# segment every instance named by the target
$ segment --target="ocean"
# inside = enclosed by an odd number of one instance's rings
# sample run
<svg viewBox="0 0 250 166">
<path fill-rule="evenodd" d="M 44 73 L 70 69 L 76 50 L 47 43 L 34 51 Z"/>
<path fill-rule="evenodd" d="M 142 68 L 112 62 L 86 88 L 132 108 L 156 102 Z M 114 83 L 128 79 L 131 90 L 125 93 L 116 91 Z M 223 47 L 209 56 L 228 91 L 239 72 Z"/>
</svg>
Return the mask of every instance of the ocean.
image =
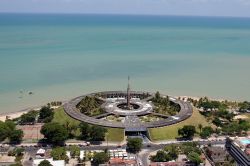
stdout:
<svg viewBox="0 0 250 166">
<path fill-rule="evenodd" d="M 205 96 L 230 100 L 250 100 L 250 18 L 202 17 L 162 16 L 107 15 L 55 14 L 0 14 L 0 113 L 20 110 L 29 107 L 43 105 L 50 101 L 66 100 L 86 93 L 109 90 L 126 90 L 128 74 L 131 77 L 131 90 L 143 90 L 153 92 L 157 91 L 174 96 Z"/>
</svg>

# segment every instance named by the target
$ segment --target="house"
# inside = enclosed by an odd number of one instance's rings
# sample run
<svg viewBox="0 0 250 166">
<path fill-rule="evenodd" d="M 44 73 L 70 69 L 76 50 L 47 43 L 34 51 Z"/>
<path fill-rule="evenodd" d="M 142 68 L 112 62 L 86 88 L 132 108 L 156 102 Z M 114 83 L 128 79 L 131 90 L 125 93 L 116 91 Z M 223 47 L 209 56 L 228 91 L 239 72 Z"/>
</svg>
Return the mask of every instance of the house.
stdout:
<svg viewBox="0 0 250 166">
<path fill-rule="evenodd" d="M 226 159 L 228 155 L 228 154 L 225 148 L 218 146 L 211 146 L 213 147 L 208 147 L 206 151 L 207 156 L 216 164 L 222 164 L 227 162 L 227 159 Z"/>
<path fill-rule="evenodd" d="M 114 159 L 110 159 L 108 165 L 111 166 L 137 166 L 137 161 L 135 160 L 127 160 L 120 158 L 112 158 Z"/>
</svg>

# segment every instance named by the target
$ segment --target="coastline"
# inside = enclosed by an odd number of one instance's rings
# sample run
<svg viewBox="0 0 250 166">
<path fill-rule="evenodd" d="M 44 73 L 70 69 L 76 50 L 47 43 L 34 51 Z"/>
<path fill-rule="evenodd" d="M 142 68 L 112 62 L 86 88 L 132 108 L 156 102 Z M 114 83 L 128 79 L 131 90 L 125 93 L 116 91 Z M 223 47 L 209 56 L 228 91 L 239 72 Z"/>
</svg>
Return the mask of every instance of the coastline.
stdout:
<svg viewBox="0 0 250 166">
<path fill-rule="evenodd" d="M 39 107 L 32 107 L 21 110 L 11 112 L 1 113 L 0 114 L 0 121 L 5 121 L 7 119 L 14 119 L 20 117 L 21 115 L 33 110 L 38 111 L 41 107 L 41 106 Z"/>
<path fill-rule="evenodd" d="M 45 106 L 49 103 L 53 102 L 54 101 L 58 101 L 62 103 L 62 105 L 67 101 L 66 99 L 60 100 L 56 100 L 50 99 L 52 100 L 47 99 L 49 100 L 46 100 L 46 102 L 41 103 L 33 105 L 32 107 L 32 105 L 28 107 L 25 108 L 25 107 L 15 111 L 1 112 L 0 113 L 0 121 L 5 121 L 8 116 L 8 119 L 13 119 L 21 116 L 21 115 L 34 110 L 34 111 L 38 111 L 39 110 L 44 106 Z M 50 106 L 55 109 L 56 108 L 58 108 L 58 106 Z"/>
<path fill-rule="evenodd" d="M 14 119 L 20 117 L 22 115 L 31 111 L 39 111 L 44 105 L 40 106 L 32 107 L 29 108 L 17 111 L 10 112 L 6 113 L 0 113 L 0 121 L 5 121 L 7 119 Z M 51 108 L 55 109 L 61 106 L 52 106 Z"/>
</svg>

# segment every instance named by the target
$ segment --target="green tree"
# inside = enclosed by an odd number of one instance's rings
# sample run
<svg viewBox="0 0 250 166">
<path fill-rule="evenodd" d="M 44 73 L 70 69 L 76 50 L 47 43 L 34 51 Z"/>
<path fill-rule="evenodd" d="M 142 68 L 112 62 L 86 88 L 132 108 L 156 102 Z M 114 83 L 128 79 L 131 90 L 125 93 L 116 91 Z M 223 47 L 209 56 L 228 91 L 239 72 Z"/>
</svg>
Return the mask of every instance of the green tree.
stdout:
<svg viewBox="0 0 250 166">
<path fill-rule="evenodd" d="M 200 134 L 202 132 L 202 128 L 203 128 L 202 124 L 198 124 L 198 127 L 200 131 Z"/>
<path fill-rule="evenodd" d="M 16 128 L 16 124 L 11 120 L 6 120 L 5 123 L 10 133 L 12 131 Z"/>
<path fill-rule="evenodd" d="M 90 126 L 87 124 L 89 123 L 83 122 L 81 123 L 80 124 L 81 138 L 82 139 L 89 139 Z"/>
<path fill-rule="evenodd" d="M 107 129 L 106 128 L 94 125 L 93 125 L 90 130 L 89 136 L 92 141 L 103 141 L 105 138 L 105 134 L 107 131 Z"/>
<path fill-rule="evenodd" d="M 222 124 L 221 120 L 217 117 L 214 117 L 216 118 L 212 121 L 213 123 L 214 124 L 219 127 L 223 125 Z"/>
<path fill-rule="evenodd" d="M 130 152 L 135 153 L 139 152 L 141 150 L 142 146 L 142 139 L 140 138 L 128 138 L 127 141 L 127 147 Z"/>
<path fill-rule="evenodd" d="M 22 130 L 16 129 L 12 131 L 9 136 L 9 139 L 11 143 L 20 143 L 24 135 Z"/>
<path fill-rule="evenodd" d="M 75 157 L 79 157 L 80 155 L 80 148 L 78 146 L 74 145 L 69 148 L 71 156 Z"/>
<path fill-rule="evenodd" d="M 24 149 L 22 148 L 15 148 L 14 151 L 15 156 L 22 156 L 23 155 Z"/>
<path fill-rule="evenodd" d="M 238 121 L 240 131 L 244 131 L 247 132 L 250 128 L 250 123 L 247 121 L 245 120 L 241 120 L 240 118 L 239 123 Z"/>
<path fill-rule="evenodd" d="M 212 132 L 213 134 L 213 129 L 209 126 L 207 126 L 203 128 L 201 133 L 200 134 L 201 138 L 205 138 L 204 139 L 210 136 L 211 136 Z"/>
<path fill-rule="evenodd" d="M 39 116 L 39 120 L 40 120 L 46 123 L 51 122 L 54 116 L 54 113 L 52 109 L 48 106 L 43 106 L 40 110 Z"/>
<path fill-rule="evenodd" d="M 160 101 L 161 97 L 159 92 L 158 90 L 155 94 L 155 101 L 158 102 Z"/>
<path fill-rule="evenodd" d="M 178 156 L 177 147 L 172 144 L 168 147 L 170 148 L 165 148 L 165 150 L 167 150 L 168 155 L 170 159 L 171 160 L 173 160 L 177 159 Z"/>
<path fill-rule="evenodd" d="M 193 142 L 184 142 L 186 143 L 182 143 L 180 147 L 182 152 L 186 155 L 187 155 L 191 152 L 195 152 L 196 153 L 201 154 L 201 150 L 197 147 L 197 143 Z"/>
<path fill-rule="evenodd" d="M 53 148 L 50 154 L 53 159 L 56 160 L 65 160 L 67 162 L 69 160 L 66 154 L 66 151 L 64 147 L 55 147 L 57 148 Z"/>
<path fill-rule="evenodd" d="M 1 121 L 0 122 L 0 134 L 1 132 L 0 137 L 0 141 L 2 141 L 6 139 L 9 135 L 9 131 L 10 133 L 8 126 L 6 125 L 7 124 Z"/>
<path fill-rule="evenodd" d="M 178 134 L 182 136 L 184 138 L 188 138 L 189 139 L 193 137 L 196 131 L 195 128 L 195 126 L 189 125 L 185 125 L 183 128 L 179 129 L 178 130 Z"/>
<path fill-rule="evenodd" d="M 195 152 L 190 152 L 187 157 L 188 157 L 189 160 L 197 165 L 199 165 L 202 161 L 199 154 Z"/>
<path fill-rule="evenodd" d="M 227 125 L 222 126 L 222 131 L 226 134 L 233 135 L 237 133 L 240 133 L 241 131 L 239 127 L 239 124 L 237 122 L 233 122 Z"/>
<path fill-rule="evenodd" d="M 27 113 L 26 113 L 22 115 L 21 114 L 20 120 L 20 124 L 34 124 L 36 119 L 36 117 L 38 113 L 37 111 L 31 111 Z"/>
<path fill-rule="evenodd" d="M 53 166 L 48 160 L 44 160 L 40 162 L 38 166 Z"/>
<path fill-rule="evenodd" d="M 230 123 L 231 124 L 225 125 L 222 127 L 222 131 L 227 134 L 234 135 L 232 134 L 237 134 L 237 133 L 241 135 L 243 131 L 247 132 L 248 131 L 250 127 L 250 123 L 248 121 L 242 120 L 237 121 L 239 122 L 235 121 Z"/>
<path fill-rule="evenodd" d="M 245 101 L 241 103 L 239 103 L 239 107 L 240 107 L 239 111 L 243 112 L 247 112 L 245 111 L 250 110 L 250 102 Z"/>
<path fill-rule="evenodd" d="M 48 142 L 55 144 L 59 144 L 64 142 L 68 137 L 68 133 L 65 127 L 64 127 L 58 123 L 50 122 L 48 123 L 47 123 L 42 126 L 41 133 L 44 135 Z"/>
<path fill-rule="evenodd" d="M 77 131 L 78 127 L 78 125 L 74 123 L 69 122 L 71 121 L 66 120 L 64 126 L 68 132 L 69 134 L 69 138 L 74 138 L 75 136 L 75 132 Z"/>
<path fill-rule="evenodd" d="M 95 153 L 93 157 L 93 165 L 99 166 L 97 165 L 103 164 L 109 161 L 109 157 L 107 153 L 103 152 L 98 152 L 100 153 Z"/>
<path fill-rule="evenodd" d="M 100 100 L 94 96 L 85 96 L 87 97 L 83 98 L 77 106 L 77 107 L 80 111 L 80 112 L 85 114 L 89 116 L 93 116 L 101 114 L 105 112 L 104 110 L 100 108 L 100 107 L 103 102 L 104 101 Z"/>
<path fill-rule="evenodd" d="M 7 138 L 9 138 L 10 142 L 13 143 L 20 143 L 22 139 L 23 135 L 23 131 L 22 130 L 18 130 L 17 131 L 16 126 L 14 122 L 10 120 L 6 120 L 5 122 L 1 122 L 0 120 L 0 141 L 2 141 L 6 139 Z"/>
<path fill-rule="evenodd" d="M 165 151 L 160 150 L 158 151 L 157 151 L 156 155 L 150 157 L 150 160 L 154 162 L 165 162 L 170 161 L 170 157 L 169 156 Z"/>
</svg>

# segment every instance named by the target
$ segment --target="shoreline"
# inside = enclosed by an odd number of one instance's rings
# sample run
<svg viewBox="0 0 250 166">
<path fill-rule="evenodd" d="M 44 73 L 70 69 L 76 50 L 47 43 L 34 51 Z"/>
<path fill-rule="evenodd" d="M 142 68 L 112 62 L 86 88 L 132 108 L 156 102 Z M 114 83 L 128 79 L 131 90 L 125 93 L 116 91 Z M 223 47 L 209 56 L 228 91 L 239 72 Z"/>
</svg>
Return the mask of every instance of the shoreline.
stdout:
<svg viewBox="0 0 250 166">
<path fill-rule="evenodd" d="M 7 119 L 14 119 L 20 117 L 20 116 L 33 110 L 37 110 L 41 108 L 42 107 L 31 107 L 29 108 L 28 108 L 21 110 L 10 112 L 4 113 L 0 113 L 0 121 L 4 121 L 3 122 Z"/>
<path fill-rule="evenodd" d="M 31 107 L 24 109 L 16 111 L 9 112 L 5 113 L 0 113 L 0 121 L 4 121 L 3 122 L 7 119 L 8 116 L 8 119 L 14 119 L 19 117 L 24 114 L 34 110 L 34 111 L 38 111 L 39 110 L 44 106 L 46 105 L 47 104 L 43 105 Z M 52 106 L 53 109 L 58 108 L 58 106 Z M 62 106 L 64 102 L 62 100 Z"/>
</svg>

